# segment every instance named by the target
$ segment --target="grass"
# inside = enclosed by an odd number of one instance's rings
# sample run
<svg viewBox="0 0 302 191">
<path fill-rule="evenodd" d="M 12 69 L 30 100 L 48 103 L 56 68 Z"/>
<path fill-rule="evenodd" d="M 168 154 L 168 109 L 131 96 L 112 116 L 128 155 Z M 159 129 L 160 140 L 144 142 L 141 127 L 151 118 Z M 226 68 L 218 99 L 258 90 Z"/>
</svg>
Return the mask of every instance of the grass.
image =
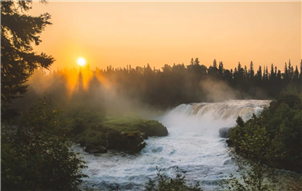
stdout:
<svg viewBox="0 0 302 191">
<path fill-rule="evenodd" d="M 144 133 L 148 136 L 166 136 L 168 133 L 167 129 L 160 123 L 158 121 L 154 120 L 141 119 L 141 118 L 133 116 L 121 116 L 117 117 L 106 117 L 103 123 L 103 127 L 108 128 L 114 129 L 122 132 L 135 131 L 139 131 Z"/>
</svg>

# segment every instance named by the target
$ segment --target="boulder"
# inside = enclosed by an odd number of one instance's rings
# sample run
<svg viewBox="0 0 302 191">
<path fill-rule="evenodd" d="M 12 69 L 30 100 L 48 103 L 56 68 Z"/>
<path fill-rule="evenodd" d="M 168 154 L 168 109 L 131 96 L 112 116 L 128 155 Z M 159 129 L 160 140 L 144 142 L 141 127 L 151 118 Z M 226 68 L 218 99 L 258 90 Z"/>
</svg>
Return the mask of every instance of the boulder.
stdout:
<svg viewBox="0 0 302 191">
<path fill-rule="evenodd" d="M 148 139 L 148 135 L 147 137 L 146 133 L 140 132 L 140 136 L 144 139 Z"/>
<path fill-rule="evenodd" d="M 101 153 L 105 153 L 107 152 L 107 148 L 102 146 L 87 145 L 84 150 L 86 152 L 91 153 L 89 154 Z"/>
<path fill-rule="evenodd" d="M 122 132 L 122 135 L 126 138 L 127 142 L 126 146 L 125 144 L 127 150 L 134 152 L 138 152 L 142 150 L 145 147 L 146 143 L 144 141 L 143 137 L 142 137 L 140 132 L 138 131 L 133 131 L 129 132 Z"/>
<path fill-rule="evenodd" d="M 228 147 L 232 147 L 233 146 L 233 142 L 231 140 L 227 139 L 226 142 L 228 146 Z"/>
<path fill-rule="evenodd" d="M 148 136 L 167 136 L 168 134 L 168 132 L 167 128 L 157 121 L 155 120 L 149 120 L 140 123 L 138 129 L 139 131 L 144 133 Z"/>
<path fill-rule="evenodd" d="M 219 129 L 219 133 L 220 137 L 225 138 L 229 138 L 229 133 L 232 128 L 233 127 L 224 127 Z"/>
</svg>

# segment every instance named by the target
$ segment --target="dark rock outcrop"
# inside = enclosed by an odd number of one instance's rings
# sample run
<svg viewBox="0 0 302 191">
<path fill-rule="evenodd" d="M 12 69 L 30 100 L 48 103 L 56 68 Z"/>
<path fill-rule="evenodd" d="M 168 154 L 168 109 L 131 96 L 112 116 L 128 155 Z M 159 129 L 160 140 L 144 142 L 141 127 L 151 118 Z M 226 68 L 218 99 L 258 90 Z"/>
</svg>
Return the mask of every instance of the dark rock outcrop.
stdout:
<svg viewBox="0 0 302 191">
<path fill-rule="evenodd" d="M 140 136 L 144 139 L 148 139 L 148 137 L 145 133 L 141 132 L 140 131 Z"/>
<path fill-rule="evenodd" d="M 233 142 L 229 139 L 227 139 L 226 142 L 228 146 L 228 147 L 232 147 L 233 146 Z"/>
<path fill-rule="evenodd" d="M 136 131 L 133 131 L 129 132 L 124 132 L 120 133 L 126 138 L 126 146 L 125 144 L 127 150 L 135 152 L 138 152 L 144 148 L 146 144 L 143 139 L 140 132 Z"/>
<path fill-rule="evenodd" d="M 157 121 L 155 120 L 150 120 L 131 118 L 110 118 L 105 122 L 101 125 L 97 126 L 93 126 L 80 133 L 75 136 L 74 142 L 79 143 L 83 147 L 84 147 L 86 152 L 93 153 L 103 153 L 110 149 L 124 151 L 132 153 L 136 153 L 141 151 L 145 147 L 146 143 L 145 144 L 144 139 L 148 139 L 148 136 L 164 136 L 168 135 L 167 128 Z"/>
<path fill-rule="evenodd" d="M 225 138 L 229 138 L 229 133 L 232 128 L 233 127 L 224 127 L 219 129 L 219 133 L 220 137 Z"/>
<path fill-rule="evenodd" d="M 98 141 L 99 144 L 86 143 L 81 142 L 83 143 L 81 145 L 85 147 L 84 151 L 85 151 L 92 154 L 101 153 L 106 153 L 108 149 L 123 150 L 131 152 L 138 152 L 142 150 L 145 146 L 146 144 L 144 140 L 139 131 L 124 132 L 120 133 L 116 131 L 112 131 L 107 137 L 106 144 L 107 142 L 106 146 L 102 143 L 105 141 Z"/>
<path fill-rule="evenodd" d="M 107 152 L 107 148 L 102 146 L 88 145 L 87 145 L 84 150 L 85 151 L 92 154 L 99 153 L 105 153 Z"/>
<path fill-rule="evenodd" d="M 157 121 L 155 120 L 149 120 L 144 122 L 143 122 L 139 125 L 138 129 L 139 131 L 144 133 L 148 136 L 166 136 L 168 135 L 168 131 L 167 128 Z"/>
</svg>

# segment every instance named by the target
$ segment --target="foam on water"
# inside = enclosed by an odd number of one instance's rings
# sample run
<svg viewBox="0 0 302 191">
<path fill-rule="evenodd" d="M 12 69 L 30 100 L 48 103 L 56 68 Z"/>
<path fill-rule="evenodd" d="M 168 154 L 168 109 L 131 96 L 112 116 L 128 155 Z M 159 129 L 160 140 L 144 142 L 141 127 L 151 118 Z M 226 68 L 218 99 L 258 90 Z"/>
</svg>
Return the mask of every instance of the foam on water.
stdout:
<svg viewBox="0 0 302 191">
<path fill-rule="evenodd" d="M 227 147 L 224 138 L 220 138 L 218 131 L 220 127 L 230 127 L 235 125 L 235 120 L 239 114 L 245 120 L 251 118 L 253 113 L 258 114 L 262 111 L 265 106 L 268 106 L 270 101 L 266 100 L 233 100 L 229 101 L 214 103 L 204 103 L 182 104 L 172 110 L 158 119 L 162 123 L 167 127 L 169 134 L 167 137 L 152 137 L 146 140 L 147 145 L 139 154 L 131 155 L 113 151 L 97 156 L 88 154 L 81 148 L 77 146 L 73 146 L 74 150 L 78 151 L 87 163 L 88 168 L 82 171 L 90 177 L 85 179 L 87 181 L 86 186 L 93 188 L 108 188 L 116 182 L 122 190 L 143 190 L 144 183 L 148 181 L 148 178 L 154 178 L 157 172 L 156 167 L 165 171 L 167 175 L 173 177 L 176 172 L 180 172 L 185 173 L 186 178 L 189 182 L 200 181 L 202 187 L 206 190 L 214 190 L 217 186 L 217 181 L 232 171 L 234 167 L 227 152 Z"/>
</svg>

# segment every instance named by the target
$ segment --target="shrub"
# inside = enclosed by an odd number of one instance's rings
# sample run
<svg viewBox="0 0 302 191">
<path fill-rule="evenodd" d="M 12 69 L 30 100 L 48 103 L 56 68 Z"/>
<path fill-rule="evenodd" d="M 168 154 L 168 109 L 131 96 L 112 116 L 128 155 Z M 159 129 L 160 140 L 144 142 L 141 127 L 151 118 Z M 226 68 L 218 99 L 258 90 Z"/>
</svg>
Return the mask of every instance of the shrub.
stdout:
<svg viewBox="0 0 302 191">
<path fill-rule="evenodd" d="M 151 178 L 145 185 L 145 190 L 148 191 L 201 191 L 203 190 L 199 187 L 199 183 L 197 183 L 193 186 L 191 185 L 187 185 L 185 180 L 185 176 L 181 174 L 177 174 L 175 178 L 170 178 L 162 173 L 161 174 L 161 170 L 158 170 L 157 177 L 157 178 L 153 180 Z"/>
<path fill-rule="evenodd" d="M 28 110 L 24 112 L 21 117 L 20 124 L 15 127 L 2 123 L 2 149 L 1 164 L 2 168 L 1 175 L 2 190 L 77 190 L 82 181 L 81 178 L 86 176 L 80 172 L 80 168 L 85 168 L 84 161 L 77 156 L 70 148 L 70 144 L 67 138 L 70 129 L 66 128 L 66 124 L 59 120 L 60 111 L 48 109 L 49 104 L 44 101 Z"/>
<path fill-rule="evenodd" d="M 231 149 L 230 154 L 237 167 L 237 171 L 236 175 L 232 174 L 227 178 L 220 181 L 220 186 L 225 190 L 234 191 L 232 190 L 241 191 L 272 191 L 276 190 L 277 186 L 281 186 L 276 184 L 279 181 L 275 180 L 278 175 L 277 171 L 267 166 L 262 164 L 261 161 L 257 161 L 249 160 L 243 158 L 235 154 L 234 150 Z"/>
<path fill-rule="evenodd" d="M 269 108 L 264 109 L 264 110 L 259 117 L 254 116 L 253 118 L 245 122 L 239 119 L 237 121 L 237 126 L 230 131 L 230 139 L 233 143 L 236 152 L 241 155 L 250 160 L 259 161 L 264 164 L 267 164 L 272 167 L 280 168 L 300 172 L 302 171 L 302 143 L 301 139 L 302 135 L 302 123 L 301 119 L 302 111 L 301 96 L 289 94 L 281 94 L 277 100 L 271 103 Z"/>
</svg>

